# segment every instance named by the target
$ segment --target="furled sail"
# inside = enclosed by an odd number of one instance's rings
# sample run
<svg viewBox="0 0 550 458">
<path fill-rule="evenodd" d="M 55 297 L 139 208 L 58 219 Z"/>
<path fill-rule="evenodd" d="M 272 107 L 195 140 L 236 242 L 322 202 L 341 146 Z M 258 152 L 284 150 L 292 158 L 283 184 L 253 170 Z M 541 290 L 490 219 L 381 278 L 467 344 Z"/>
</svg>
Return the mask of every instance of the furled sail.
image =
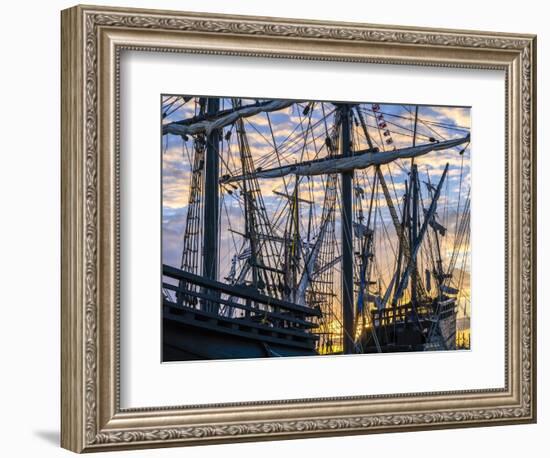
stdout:
<svg viewBox="0 0 550 458">
<path fill-rule="evenodd" d="M 193 123 L 185 124 L 175 122 L 166 124 L 162 126 L 163 135 L 170 134 L 184 136 L 205 133 L 208 135 L 213 131 L 232 124 L 239 119 L 253 116 L 260 113 L 277 111 L 289 107 L 297 101 L 281 100 L 275 100 L 268 102 L 240 107 L 225 112 L 221 112 L 219 116 L 212 118 L 205 118 Z"/>
<path fill-rule="evenodd" d="M 450 286 L 447 286 L 443 284 L 440 285 L 440 290 L 445 293 L 447 294 L 456 295 L 459 293 L 459 290 Z"/>
<path fill-rule="evenodd" d="M 443 150 L 457 146 L 471 141 L 469 135 L 457 139 L 425 144 L 413 147 L 409 147 L 386 152 L 374 152 L 371 150 L 364 150 L 356 151 L 353 156 L 333 156 L 323 159 L 318 159 L 280 167 L 264 170 L 258 170 L 253 174 L 233 176 L 225 176 L 220 179 L 220 182 L 227 183 L 245 180 L 255 178 L 273 178 L 282 177 L 291 174 L 302 176 L 311 176 L 315 175 L 350 172 L 356 169 L 363 169 L 375 165 L 382 165 L 400 159 L 411 158 L 421 156 L 433 151 Z"/>
</svg>

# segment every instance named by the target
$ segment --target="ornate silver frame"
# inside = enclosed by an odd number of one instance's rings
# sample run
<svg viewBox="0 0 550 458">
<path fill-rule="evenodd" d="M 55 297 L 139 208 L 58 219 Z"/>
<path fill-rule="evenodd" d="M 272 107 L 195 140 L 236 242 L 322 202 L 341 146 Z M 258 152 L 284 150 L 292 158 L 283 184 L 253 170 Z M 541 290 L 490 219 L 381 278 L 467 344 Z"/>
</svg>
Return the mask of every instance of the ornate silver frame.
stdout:
<svg viewBox="0 0 550 458">
<path fill-rule="evenodd" d="M 536 418 L 536 142 L 536 36 L 525 35 L 237 16 L 83 6 L 78 6 L 62 11 L 62 446 L 75 452 L 277 439 L 534 422 Z M 506 212 L 506 385 L 503 389 L 283 401 L 148 409 L 121 409 L 119 401 L 118 308 L 118 72 L 120 51 L 125 49 L 284 58 L 505 70 L 506 77 Z"/>
</svg>

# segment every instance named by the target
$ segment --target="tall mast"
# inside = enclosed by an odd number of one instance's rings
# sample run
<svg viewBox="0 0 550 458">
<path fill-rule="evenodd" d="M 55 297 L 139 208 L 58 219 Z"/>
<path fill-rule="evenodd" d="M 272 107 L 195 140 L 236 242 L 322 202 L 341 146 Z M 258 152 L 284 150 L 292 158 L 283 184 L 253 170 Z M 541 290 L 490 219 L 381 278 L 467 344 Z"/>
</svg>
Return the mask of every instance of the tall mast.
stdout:
<svg viewBox="0 0 550 458">
<path fill-rule="evenodd" d="M 419 216 L 418 212 L 419 208 L 419 192 L 418 173 L 417 166 L 414 162 L 414 156 L 411 160 L 411 167 L 412 213 L 411 230 L 409 239 L 411 248 L 415 246 L 417 241 L 418 233 Z M 413 264 L 413 269 L 411 273 L 411 302 L 415 308 L 418 300 L 418 265 L 416 257 L 412 260 Z M 415 111 L 414 128 L 412 146 L 416 146 L 417 127 L 418 121 L 418 105 L 416 105 Z"/>
<path fill-rule="evenodd" d="M 343 344 L 343 350 L 344 354 L 348 354 L 353 353 L 355 343 L 354 320 L 354 304 L 353 295 L 354 289 L 353 250 L 352 213 L 353 209 L 352 190 L 352 183 L 354 174 L 353 170 L 341 173 L 341 185 L 342 189 L 341 210 L 341 219 L 342 233 L 341 231 L 342 266 L 341 270 L 342 274 Z M 341 152 L 342 156 L 347 157 L 352 156 L 351 137 L 350 108 L 348 104 L 340 106 L 341 130 Z"/>
<path fill-rule="evenodd" d="M 408 239 L 406 235 L 406 231 L 409 219 L 410 189 L 408 182 L 405 180 L 405 191 L 402 217 L 402 221 L 398 227 L 395 228 L 398 235 L 398 251 L 397 266 L 395 272 L 395 278 L 398 279 L 401 277 L 401 272 L 404 256 L 405 258 L 405 266 L 408 262 L 408 258 L 406 254 L 409 248 Z M 395 288 L 392 306 L 395 309 L 400 298 L 397 296 L 398 292 L 399 282 L 394 283 Z M 394 320 L 395 322 L 395 315 Z"/>
<path fill-rule="evenodd" d="M 219 188 L 218 184 L 219 174 L 219 155 L 220 133 L 219 129 L 214 129 L 207 135 L 206 156 L 205 165 L 204 208 L 203 254 L 204 256 L 203 269 L 203 276 L 208 279 L 217 280 L 218 272 L 218 240 L 219 230 L 218 226 L 219 210 Z M 218 114 L 220 107 L 220 98 L 207 98 L 207 117 L 214 117 Z M 206 306 L 209 310 L 217 313 L 218 305 L 212 301 Z"/>
<path fill-rule="evenodd" d="M 417 165 L 413 164 L 411 171 L 412 207 L 412 214 L 410 238 L 412 247 L 416 246 L 418 237 L 419 211 L 418 213 L 419 201 L 418 176 Z M 416 256 L 411 260 L 413 264 L 411 275 L 411 301 L 416 305 L 418 298 L 418 275 L 417 258 Z"/>
<path fill-rule="evenodd" d="M 295 176 L 295 187 L 293 195 L 292 210 L 292 231 L 291 235 L 292 239 L 291 244 L 291 264 L 290 262 L 291 279 L 292 301 L 295 302 L 297 297 L 297 278 L 299 266 L 299 258 L 301 250 L 301 242 L 299 220 L 299 177 Z"/>
<path fill-rule="evenodd" d="M 414 245 L 411 244 L 411 251 L 409 260 L 406 268 L 401 277 L 394 299 L 394 306 L 401 295 L 416 262 L 418 252 L 423 239 L 429 225 L 429 222 L 435 213 L 438 199 L 450 165 L 447 163 L 438 185 L 435 191 L 429 208 L 427 212 L 423 223 L 418 232 Z"/>
</svg>

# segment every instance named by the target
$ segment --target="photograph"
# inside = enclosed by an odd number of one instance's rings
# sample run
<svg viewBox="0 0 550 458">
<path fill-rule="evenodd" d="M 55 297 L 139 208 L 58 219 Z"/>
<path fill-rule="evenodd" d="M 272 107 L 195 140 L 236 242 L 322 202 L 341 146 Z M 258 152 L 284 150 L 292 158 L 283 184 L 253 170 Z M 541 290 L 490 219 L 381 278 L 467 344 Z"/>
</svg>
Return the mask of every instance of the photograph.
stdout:
<svg viewBox="0 0 550 458">
<path fill-rule="evenodd" d="M 227 359 L 350 355 L 354 354 L 470 350 L 470 317 L 478 304 L 470 304 L 471 107 L 368 102 L 269 99 L 248 97 L 161 94 L 159 107 L 162 169 L 162 362 Z"/>
</svg>

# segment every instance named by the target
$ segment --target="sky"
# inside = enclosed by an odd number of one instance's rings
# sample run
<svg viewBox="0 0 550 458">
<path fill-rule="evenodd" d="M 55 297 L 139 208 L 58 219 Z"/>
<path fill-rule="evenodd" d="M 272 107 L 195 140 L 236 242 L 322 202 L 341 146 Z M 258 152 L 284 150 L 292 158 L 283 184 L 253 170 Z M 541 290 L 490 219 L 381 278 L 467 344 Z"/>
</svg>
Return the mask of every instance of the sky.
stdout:
<svg viewBox="0 0 550 458">
<path fill-rule="evenodd" d="M 325 157 L 329 152 L 324 141 L 334 122 L 335 105 L 329 102 L 302 101 L 270 114 L 261 113 L 243 120 L 254 168 L 268 169 L 272 167 Z M 424 208 L 428 208 L 430 199 L 427 183 L 437 184 L 447 163 L 449 169 L 438 203 L 437 220 L 447 228 L 447 235 L 441 238 L 441 249 L 444 265 L 451 259 L 458 225 L 467 206 L 471 181 L 470 143 L 453 148 L 429 153 L 415 159 L 421 184 Z M 163 135 L 162 142 L 163 179 L 162 184 L 162 229 L 163 263 L 180 267 L 191 180 L 191 166 L 194 148 L 192 135 L 187 140 L 175 135 Z M 416 106 L 367 102 L 358 105 L 373 142 L 382 152 L 412 146 Z M 415 145 L 430 143 L 430 139 L 440 141 L 462 137 L 470 130 L 470 107 L 419 106 Z M 220 188 L 220 242 L 219 278 L 223 279 L 230 272 L 232 256 L 242 247 L 243 239 L 236 233 L 245 231 L 240 191 L 223 184 Z M 372 216 L 375 227 L 375 239 L 378 276 L 386 286 L 395 267 L 395 255 L 397 248 L 397 236 L 382 189 L 378 184 L 374 191 L 374 209 Z M 321 218 L 326 176 L 299 178 L 299 197 L 312 203 L 300 203 L 300 233 L 304 239 L 309 232 L 312 241 Z M 296 183 L 296 177 L 289 177 L 258 180 L 269 220 L 276 220 L 286 197 L 281 197 L 280 193 L 292 194 Z M 163 124 L 189 119 L 198 113 L 198 98 L 173 96 L 163 96 L 161 110 Z M 240 158 L 235 126 L 227 126 L 223 132 L 220 175 L 235 175 L 240 173 Z M 402 203 L 411 159 L 397 161 L 381 168 L 395 205 Z M 356 184 L 354 210 L 356 214 L 360 205 L 365 215 L 370 204 L 368 199 L 375 183 L 373 167 L 355 172 Z M 459 251 L 455 274 L 463 279 L 462 314 L 470 315 L 469 292 L 470 246 L 464 241 Z M 352 132 L 354 151 L 368 148 L 361 122 L 355 114 Z M 221 98 L 221 110 L 232 107 L 232 98 Z M 419 263 L 429 265 L 429 256 L 426 251 Z M 336 232 L 339 233 L 339 208 L 336 214 Z M 243 106 L 256 101 L 240 99 Z M 231 130 L 231 137 L 226 140 L 226 133 Z M 280 224 L 281 236 L 284 227 Z"/>
</svg>

